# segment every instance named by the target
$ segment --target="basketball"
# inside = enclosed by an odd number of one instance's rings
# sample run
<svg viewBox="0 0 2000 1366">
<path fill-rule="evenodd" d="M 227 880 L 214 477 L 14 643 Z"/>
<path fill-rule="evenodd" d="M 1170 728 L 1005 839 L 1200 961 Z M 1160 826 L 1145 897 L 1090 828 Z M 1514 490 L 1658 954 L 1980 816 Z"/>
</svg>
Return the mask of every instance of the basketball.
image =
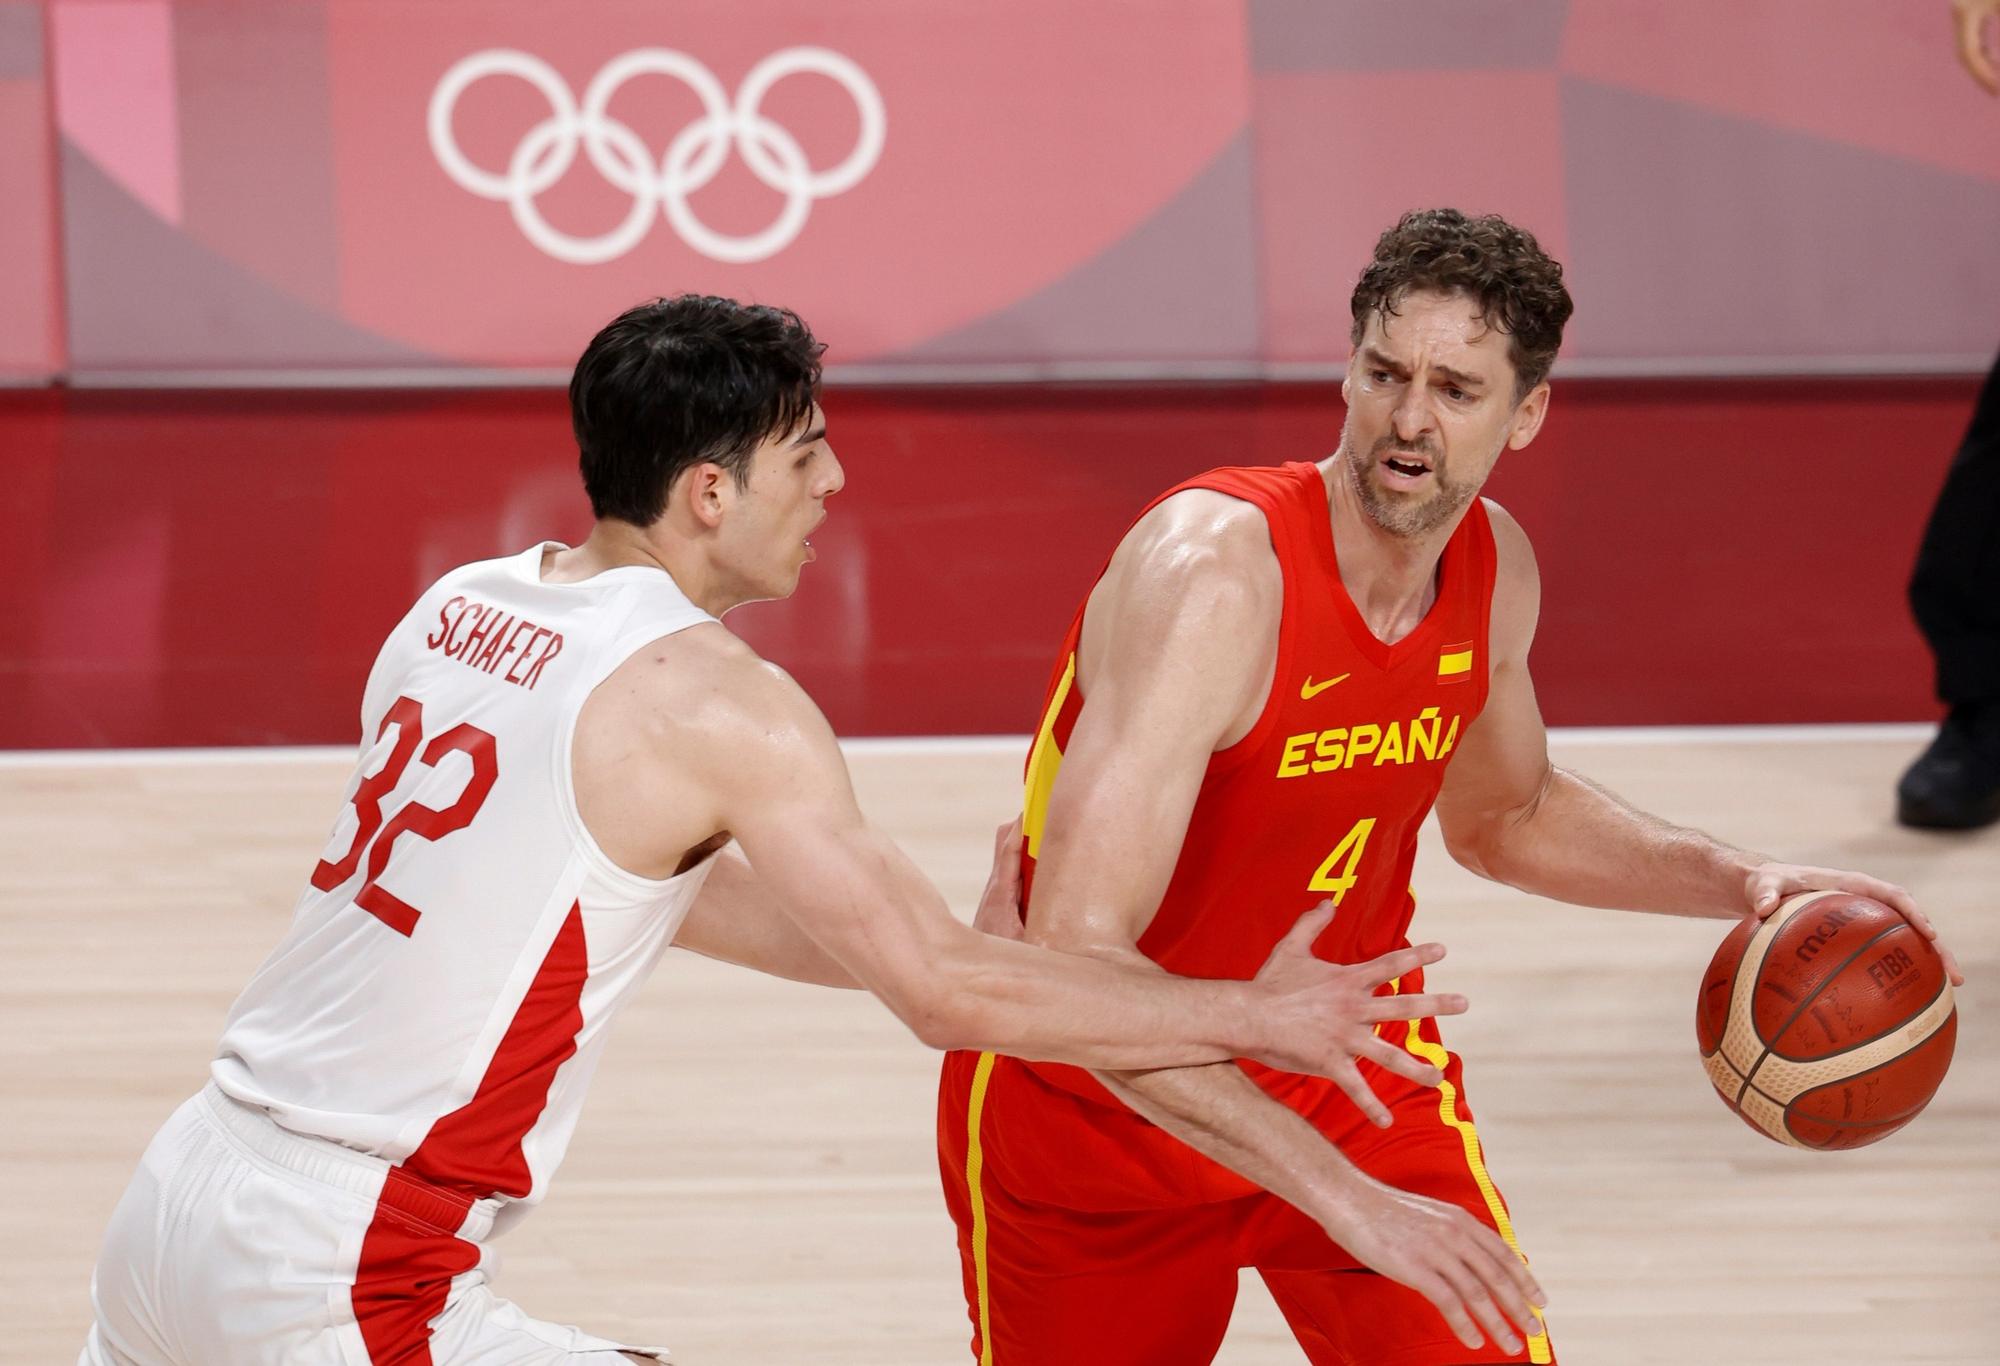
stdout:
<svg viewBox="0 0 2000 1366">
<path fill-rule="evenodd" d="M 1793 896 L 1764 921 L 1745 919 L 1723 940 L 1703 978 L 1697 1010 L 1697 1034 L 1706 1071 L 1722 1100 L 1756 1130 L 1790 1147 L 1849 1149 L 1877 1142 L 1913 1120 L 1932 1098 L 1952 1059 L 1957 1023 L 1953 991 L 1941 958 L 1927 939 L 1892 908 L 1863 896 L 1823 891 Z"/>
</svg>

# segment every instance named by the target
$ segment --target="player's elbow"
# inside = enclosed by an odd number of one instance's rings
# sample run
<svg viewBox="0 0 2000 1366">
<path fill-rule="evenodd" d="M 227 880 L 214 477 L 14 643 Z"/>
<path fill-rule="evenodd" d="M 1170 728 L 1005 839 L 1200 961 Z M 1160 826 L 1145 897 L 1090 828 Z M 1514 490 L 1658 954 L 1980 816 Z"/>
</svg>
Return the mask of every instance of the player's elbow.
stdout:
<svg viewBox="0 0 2000 1366">
<path fill-rule="evenodd" d="M 948 970 L 928 972 L 876 988 L 876 993 L 912 1034 L 927 1047 L 944 1051 L 980 1046 L 976 1002 L 955 983 L 956 974 Z"/>
<path fill-rule="evenodd" d="M 977 1046 L 967 1012 L 947 996 L 936 992 L 926 992 L 921 1000 L 908 1003 L 898 1014 L 920 1042 L 932 1049 L 947 1051 Z"/>
<path fill-rule="evenodd" d="M 987 1050 L 1016 1053 L 1035 1031 L 1036 1003 L 1044 995 L 1035 989 L 1032 976 L 997 956 L 982 935 L 933 945 L 925 960 L 922 978 L 909 986 L 895 1012 L 925 1045 L 941 1050 Z"/>
<path fill-rule="evenodd" d="M 1445 849 L 1455 862 L 1480 877 L 1495 881 L 1505 881 L 1500 870 L 1504 863 L 1505 832 L 1507 823 L 1503 819 L 1481 818 L 1440 822 Z"/>
<path fill-rule="evenodd" d="M 1005 1011 L 990 1009 L 990 1004 L 977 999 L 943 996 L 929 1003 L 921 1011 L 905 1017 L 907 1025 L 926 1046 L 941 1051 L 1018 1051 L 1023 1045 L 1018 1039 L 1018 1025 L 1011 1027 Z"/>
<path fill-rule="evenodd" d="M 1497 882 L 1513 884 L 1520 869 L 1534 862 L 1536 844 L 1545 839 L 1560 816 L 1542 818 L 1558 772 L 1550 766 L 1530 791 L 1510 801 L 1501 799 L 1488 804 L 1467 802 L 1439 809 L 1440 828 L 1448 854 L 1462 866 L 1481 877 Z"/>
</svg>

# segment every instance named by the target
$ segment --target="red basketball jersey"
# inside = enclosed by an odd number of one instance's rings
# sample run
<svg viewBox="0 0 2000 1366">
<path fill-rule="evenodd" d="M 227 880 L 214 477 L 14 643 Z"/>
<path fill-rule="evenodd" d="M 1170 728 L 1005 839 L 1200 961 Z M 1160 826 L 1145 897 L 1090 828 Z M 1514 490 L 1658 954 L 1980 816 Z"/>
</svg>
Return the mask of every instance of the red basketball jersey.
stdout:
<svg viewBox="0 0 2000 1366">
<path fill-rule="evenodd" d="M 1484 505 L 1476 500 L 1443 552 L 1437 599 L 1415 632 L 1391 646 L 1372 635 L 1339 577 L 1324 482 L 1315 464 L 1294 462 L 1281 467 L 1223 468 L 1204 473 L 1156 498 L 1201 487 L 1254 503 L 1264 513 L 1283 574 L 1283 603 L 1272 689 L 1249 735 L 1211 757 L 1165 897 L 1138 947 L 1177 975 L 1249 979 L 1299 916 L 1324 898 L 1339 908 L 1313 950 L 1328 961 L 1357 962 L 1401 946 L 1415 907 L 1409 884 L 1419 827 L 1438 794 L 1446 762 L 1486 701 L 1489 611 L 1495 575 L 1495 546 Z M 1030 894 L 1050 795 L 1071 730 L 1084 702 L 1075 667 L 1084 611 L 1080 608 L 1065 637 L 1026 772 L 1024 895 Z M 1358 1114 L 1333 1082 L 1243 1064 L 1264 1089 L 1329 1132 L 1347 1128 Z M 1059 1064 L 1032 1064 L 1043 1077 L 1079 1094 L 1118 1105 L 1087 1072 Z M 1399 986 L 1406 993 L 1422 989 L 1419 973 Z"/>
</svg>

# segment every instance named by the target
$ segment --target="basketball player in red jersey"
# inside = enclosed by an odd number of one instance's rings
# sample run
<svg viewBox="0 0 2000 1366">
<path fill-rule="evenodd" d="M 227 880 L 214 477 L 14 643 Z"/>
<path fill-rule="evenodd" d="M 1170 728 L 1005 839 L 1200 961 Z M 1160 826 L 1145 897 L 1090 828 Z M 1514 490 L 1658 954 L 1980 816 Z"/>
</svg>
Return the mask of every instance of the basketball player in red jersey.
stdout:
<svg viewBox="0 0 2000 1366">
<path fill-rule="evenodd" d="M 1300 907 L 1329 896 L 1338 909 L 1314 949 L 1335 962 L 1363 959 L 1402 946 L 1415 907 L 1408 885 L 1419 825 L 1435 802 L 1452 855 L 1483 875 L 1568 902 L 1722 918 L 1769 912 L 1791 891 L 1836 887 L 1889 901 L 1933 934 L 1903 891 L 1861 875 L 1774 863 L 1638 812 L 1550 761 L 1526 661 L 1540 601 L 1534 558 L 1515 520 L 1476 496 L 1502 451 L 1527 446 L 1547 415 L 1549 373 L 1571 305 L 1558 265 L 1505 221 L 1442 210 L 1410 214 L 1383 236 L 1352 297 L 1354 353 L 1343 389 L 1349 407 L 1339 449 L 1320 463 L 1211 471 L 1161 496 L 1127 533 L 1068 631 L 1029 761 L 1025 810 L 1026 934 L 1031 941 L 1120 962 L 1223 977 L 1251 972 Z M 1359 1103 L 1324 1082 L 1251 1063 L 1097 1073 L 963 1051 L 946 1058 L 940 1096 L 941 1170 L 959 1238 L 975 1355 L 983 1366 L 1187 1366 L 1210 1361 L 1225 1331 L 1242 1267 L 1257 1267 L 1312 1363 L 1372 1366 L 1554 1360 L 1518 1250 L 1488 1257 L 1473 1228 L 1515 1243 L 1505 1208 L 1487 1173 L 1458 1062 L 1428 1019 L 1385 1025 L 1360 1059 L 1376 1089 Z M 1379 1063 L 1391 1051 L 1436 1067 L 1432 1087 Z M 1423 991 L 1421 968 L 1388 989 Z"/>
</svg>

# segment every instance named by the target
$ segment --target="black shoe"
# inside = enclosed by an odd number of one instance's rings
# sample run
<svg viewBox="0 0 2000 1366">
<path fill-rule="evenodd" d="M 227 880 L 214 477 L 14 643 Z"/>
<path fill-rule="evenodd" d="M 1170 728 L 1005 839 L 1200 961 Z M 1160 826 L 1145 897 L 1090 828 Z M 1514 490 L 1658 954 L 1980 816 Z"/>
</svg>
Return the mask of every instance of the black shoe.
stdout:
<svg viewBox="0 0 2000 1366">
<path fill-rule="evenodd" d="M 1952 708 L 1934 741 L 1903 775 L 1898 785 L 1897 819 L 1906 826 L 1933 829 L 1973 829 L 2000 821 L 2000 702 Z"/>
</svg>

